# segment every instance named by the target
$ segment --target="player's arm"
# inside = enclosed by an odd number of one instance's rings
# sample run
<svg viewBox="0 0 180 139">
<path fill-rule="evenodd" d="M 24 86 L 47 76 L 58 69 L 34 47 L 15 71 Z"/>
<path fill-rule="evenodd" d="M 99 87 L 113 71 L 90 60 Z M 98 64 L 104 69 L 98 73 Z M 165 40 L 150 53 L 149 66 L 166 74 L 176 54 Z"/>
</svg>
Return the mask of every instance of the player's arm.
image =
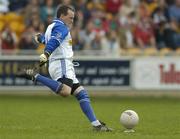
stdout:
<svg viewBox="0 0 180 139">
<path fill-rule="evenodd" d="M 67 35 L 68 33 L 68 29 L 64 27 L 55 27 L 52 32 L 51 34 L 51 38 L 50 39 L 47 43 L 44 50 L 44 53 L 40 55 L 40 66 L 44 65 L 48 60 L 49 57 L 54 50 L 60 45 Z"/>
</svg>

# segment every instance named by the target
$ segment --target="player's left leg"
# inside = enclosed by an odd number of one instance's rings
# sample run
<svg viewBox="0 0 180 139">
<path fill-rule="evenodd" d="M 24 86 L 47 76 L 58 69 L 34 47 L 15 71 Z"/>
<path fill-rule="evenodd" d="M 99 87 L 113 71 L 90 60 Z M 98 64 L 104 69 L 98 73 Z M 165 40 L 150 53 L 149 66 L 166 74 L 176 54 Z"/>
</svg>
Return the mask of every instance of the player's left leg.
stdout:
<svg viewBox="0 0 180 139">
<path fill-rule="evenodd" d="M 74 95 L 79 102 L 81 108 L 83 112 L 91 123 L 95 130 L 98 131 L 112 131 L 112 129 L 106 126 L 105 123 L 102 122 L 98 120 L 97 119 L 94 112 L 90 102 L 90 99 L 87 92 L 83 87 L 79 85 L 79 82 L 78 84 L 74 84 L 72 90 L 73 95 Z"/>
</svg>

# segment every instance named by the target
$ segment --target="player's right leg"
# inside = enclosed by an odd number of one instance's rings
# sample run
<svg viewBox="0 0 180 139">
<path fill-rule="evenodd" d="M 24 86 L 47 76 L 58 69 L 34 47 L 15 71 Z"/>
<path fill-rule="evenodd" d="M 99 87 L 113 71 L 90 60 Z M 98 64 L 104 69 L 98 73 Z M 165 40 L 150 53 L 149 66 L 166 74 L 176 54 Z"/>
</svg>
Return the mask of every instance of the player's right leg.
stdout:
<svg viewBox="0 0 180 139">
<path fill-rule="evenodd" d="M 18 73 L 17 77 L 25 78 L 29 80 L 32 80 L 34 82 L 39 82 L 48 87 L 54 92 L 57 94 L 62 95 L 60 96 L 66 97 L 70 95 L 71 94 L 71 90 L 73 83 L 73 81 L 71 79 L 65 78 L 64 77 L 59 79 L 58 81 L 53 80 L 47 77 L 43 76 L 38 73 L 36 69 L 24 69 Z"/>
</svg>

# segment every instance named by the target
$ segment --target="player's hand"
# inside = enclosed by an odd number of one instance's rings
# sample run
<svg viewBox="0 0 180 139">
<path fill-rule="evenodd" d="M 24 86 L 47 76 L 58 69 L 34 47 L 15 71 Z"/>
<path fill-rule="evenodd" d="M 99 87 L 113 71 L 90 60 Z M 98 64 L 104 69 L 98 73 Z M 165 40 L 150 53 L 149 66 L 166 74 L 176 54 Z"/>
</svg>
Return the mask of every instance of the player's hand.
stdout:
<svg viewBox="0 0 180 139">
<path fill-rule="evenodd" d="M 46 63 L 47 63 L 49 55 L 46 53 L 42 53 L 44 54 L 41 54 L 39 58 L 40 58 L 40 67 L 44 65 Z"/>
<path fill-rule="evenodd" d="M 35 42 L 39 44 L 40 42 L 41 44 L 41 33 L 37 33 L 34 37 Z"/>
</svg>

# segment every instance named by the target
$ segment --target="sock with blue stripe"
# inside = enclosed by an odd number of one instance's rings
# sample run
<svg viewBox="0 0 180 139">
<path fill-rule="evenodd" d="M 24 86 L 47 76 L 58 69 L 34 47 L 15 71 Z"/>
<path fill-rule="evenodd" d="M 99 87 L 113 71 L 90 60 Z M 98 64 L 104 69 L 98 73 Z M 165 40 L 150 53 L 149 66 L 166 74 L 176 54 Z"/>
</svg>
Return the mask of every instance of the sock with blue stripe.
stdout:
<svg viewBox="0 0 180 139">
<path fill-rule="evenodd" d="M 35 78 L 37 79 L 35 80 L 50 88 L 53 92 L 58 93 L 59 90 L 61 89 L 62 85 L 61 83 L 51 79 L 43 76 L 39 74 L 37 74 Z"/>
<path fill-rule="evenodd" d="M 93 125 L 98 124 L 96 123 L 100 124 L 98 120 L 97 120 L 95 115 L 91 106 L 89 97 L 86 91 L 87 90 L 82 90 L 75 96 L 78 101 L 79 101 L 80 105 L 81 108 L 84 113 L 89 120 L 92 124 Z"/>
</svg>

